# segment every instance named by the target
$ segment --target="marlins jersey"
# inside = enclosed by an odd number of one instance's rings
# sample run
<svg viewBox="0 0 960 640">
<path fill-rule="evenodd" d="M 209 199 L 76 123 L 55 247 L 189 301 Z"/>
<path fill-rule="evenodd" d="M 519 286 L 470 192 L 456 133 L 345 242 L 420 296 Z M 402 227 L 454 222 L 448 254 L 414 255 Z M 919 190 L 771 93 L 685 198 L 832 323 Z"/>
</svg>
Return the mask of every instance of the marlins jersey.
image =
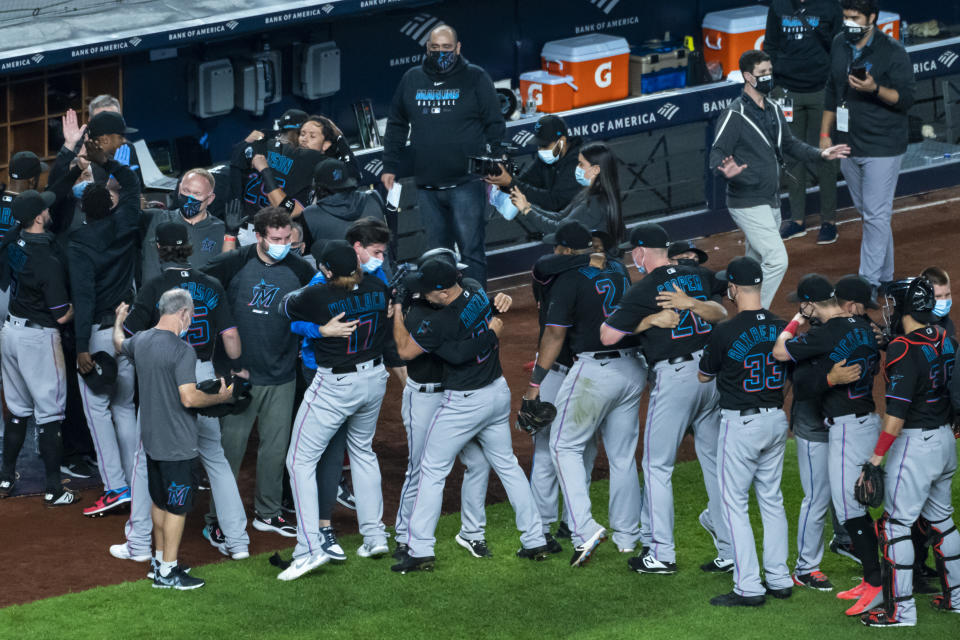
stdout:
<svg viewBox="0 0 960 640">
<path fill-rule="evenodd" d="M 392 327 L 387 319 L 388 291 L 383 282 L 375 276 L 364 276 L 360 283 L 352 289 L 336 287 L 329 283 L 311 285 L 288 294 L 281 304 L 282 313 L 292 321 L 303 321 L 324 325 L 340 313 L 344 314 L 342 321 L 357 320 L 356 330 L 347 337 L 313 339 L 311 343 L 318 367 L 333 368 L 354 365 L 382 356 L 387 336 Z"/>
<path fill-rule="evenodd" d="M 406 364 L 408 377 L 417 382 L 424 384 L 435 384 L 442 382 L 443 372 L 443 360 L 431 353 L 425 353 Z M 435 310 L 425 302 L 418 300 L 412 303 L 409 309 L 405 311 L 404 316 L 405 325 L 409 331 L 412 326 L 415 330 L 422 321 L 431 315 Z"/>
<path fill-rule="evenodd" d="M 763 309 L 741 312 L 732 318 L 717 325 L 712 332 L 699 364 L 700 372 L 706 375 L 717 377 L 717 387 L 720 397 L 719 404 L 722 409 L 737 410 L 755 408 L 780 408 L 783 403 L 783 388 L 786 377 L 786 364 L 776 361 L 772 354 L 773 346 L 786 323 L 769 311 Z"/>
<path fill-rule="evenodd" d="M 68 312 L 70 304 L 66 266 L 52 235 L 48 233 L 33 234 L 24 232 L 6 247 L 6 259 L 11 280 L 10 291 L 9 314 L 35 322 L 49 328 L 59 327 L 57 320 Z"/>
<path fill-rule="evenodd" d="M 198 358 L 204 362 L 212 359 L 217 339 L 220 334 L 236 326 L 223 288 L 217 280 L 203 273 L 182 265 L 165 269 L 162 274 L 145 283 L 141 289 L 124 323 L 124 331 L 129 335 L 152 328 L 159 319 L 158 301 L 165 291 L 181 287 L 189 292 L 194 303 L 193 320 L 184 339 L 193 347 Z"/>
<path fill-rule="evenodd" d="M 587 254 L 575 255 L 549 254 L 538 259 L 532 270 L 532 291 L 538 306 L 538 317 L 539 329 L 538 344 L 543 335 L 544 328 L 547 322 L 547 315 L 550 304 L 550 293 L 554 284 L 557 280 L 557 276 L 568 270 L 588 265 L 591 257 Z M 570 334 L 569 331 L 555 363 L 568 367 L 572 366 L 573 360 L 570 345 Z"/>
<path fill-rule="evenodd" d="M 905 420 L 905 428 L 935 429 L 951 421 L 951 403 L 949 389 L 956 357 L 956 341 L 948 336 L 942 327 L 928 326 L 892 340 L 888 345 L 885 372 L 887 380 L 886 399 L 886 413 Z"/>
<path fill-rule="evenodd" d="M 1 241 L 8 231 L 16 224 L 16 220 L 13 216 L 12 211 L 12 204 L 15 194 L 9 193 L 2 193 L 0 196 L 0 239 Z"/>
<path fill-rule="evenodd" d="M 721 288 L 712 271 L 698 266 L 679 264 L 659 267 L 634 284 L 621 300 L 618 310 L 605 321 L 609 327 L 626 334 L 632 334 L 643 319 L 662 310 L 657 303 L 657 296 L 662 292 L 674 292 L 675 286 L 693 298 L 706 301 L 713 298 Z M 703 348 L 713 327 L 690 310 L 679 310 L 680 320 L 678 326 L 672 329 L 654 327 L 641 334 L 641 344 L 647 360 L 651 365 L 662 360 L 689 355 Z"/>
<path fill-rule="evenodd" d="M 447 390 L 468 391 L 485 387 L 503 376 L 498 352 L 499 342 L 496 336 L 488 327 L 494 313 L 492 305 L 486 293 L 479 283 L 466 277 L 461 284 L 462 290 L 458 298 L 445 307 L 424 315 L 414 327 L 408 320 L 407 327 L 414 342 L 427 353 L 435 353 L 444 359 L 443 386 Z M 483 350 L 473 357 L 462 361 L 453 362 L 446 358 L 443 348 L 445 344 L 467 341 L 472 339 L 487 341 Z"/>
<path fill-rule="evenodd" d="M 874 378 L 879 370 L 880 353 L 871 324 L 862 317 L 833 317 L 822 325 L 812 327 L 808 333 L 796 337 L 786 342 L 785 347 L 791 359 L 796 363 L 820 357 L 826 360 L 823 365 L 828 370 L 832 365 L 845 360 L 847 365 L 858 364 L 861 368 L 861 377 L 853 383 L 831 387 L 822 395 L 823 413 L 829 418 L 852 414 L 872 413 L 875 409 L 872 391 Z"/>
<path fill-rule="evenodd" d="M 619 303 L 630 286 L 629 274 L 622 263 L 609 257 L 603 270 L 587 265 L 564 272 L 557 277 L 551 288 L 545 325 L 568 328 L 570 348 L 573 354 L 610 350 L 600 342 L 600 327 L 618 308 Z M 636 343 L 632 336 L 619 347 L 627 347 Z"/>
<path fill-rule="evenodd" d="M 323 152 L 274 141 L 268 143 L 265 155 L 268 165 L 272 171 L 276 185 L 290 198 L 305 207 L 310 203 L 314 167 L 327 157 Z M 261 208 L 272 206 L 266 193 L 261 174 L 252 168 L 243 175 L 243 201 L 245 214 L 252 218 Z M 248 143 L 240 143 L 241 147 L 246 148 Z"/>
</svg>

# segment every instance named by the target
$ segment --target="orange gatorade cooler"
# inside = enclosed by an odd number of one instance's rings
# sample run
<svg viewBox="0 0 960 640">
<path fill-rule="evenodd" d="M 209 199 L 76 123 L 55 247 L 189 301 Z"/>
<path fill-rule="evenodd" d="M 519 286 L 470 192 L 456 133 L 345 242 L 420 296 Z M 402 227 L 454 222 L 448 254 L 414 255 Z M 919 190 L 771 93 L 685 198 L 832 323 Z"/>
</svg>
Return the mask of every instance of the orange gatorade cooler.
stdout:
<svg viewBox="0 0 960 640">
<path fill-rule="evenodd" d="M 533 102 L 536 106 L 536 110 L 540 112 L 552 113 L 569 110 L 574 107 L 575 94 L 578 88 L 574 83 L 572 76 L 557 76 L 542 70 L 537 70 L 524 73 L 520 75 L 520 95 L 523 106 Z"/>
<path fill-rule="evenodd" d="M 571 77 L 577 89 L 573 95 L 573 108 L 627 98 L 629 91 L 629 45 L 625 38 L 601 34 L 589 34 L 545 43 L 541 53 L 542 68 L 551 74 Z"/>
<path fill-rule="evenodd" d="M 900 28 L 901 20 L 899 14 L 885 11 L 880 11 L 877 20 L 877 25 L 882 31 L 896 40 L 900 40 Z"/>
<path fill-rule="evenodd" d="M 719 62 L 722 66 L 724 76 L 739 68 L 739 58 L 745 52 L 752 49 L 762 49 L 765 31 L 768 6 L 754 5 L 705 14 L 702 25 L 705 62 Z"/>
</svg>

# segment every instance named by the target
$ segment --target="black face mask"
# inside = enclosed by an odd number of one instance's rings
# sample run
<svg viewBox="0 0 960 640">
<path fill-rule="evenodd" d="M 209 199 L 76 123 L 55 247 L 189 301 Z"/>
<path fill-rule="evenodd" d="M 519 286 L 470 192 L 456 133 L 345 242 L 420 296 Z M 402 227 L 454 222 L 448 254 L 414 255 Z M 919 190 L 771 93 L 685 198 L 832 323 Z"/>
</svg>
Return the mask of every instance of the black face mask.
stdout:
<svg viewBox="0 0 960 640">
<path fill-rule="evenodd" d="M 867 34 L 871 27 L 870 25 L 866 26 L 857 24 L 845 19 L 843 27 L 844 36 L 849 44 L 855 44 L 861 41 Z"/>
<path fill-rule="evenodd" d="M 191 219 L 200 214 L 202 210 L 203 202 L 192 196 L 188 196 L 178 192 L 178 203 L 181 214 L 185 219 Z"/>
<path fill-rule="evenodd" d="M 452 51 L 428 51 L 424 61 L 424 66 L 427 71 L 437 74 L 445 74 L 452 70 L 458 59 L 458 54 Z"/>
<path fill-rule="evenodd" d="M 756 84 L 754 88 L 760 93 L 765 96 L 771 92 L 773 87 L 773 79 L 772 75 L 765 75 L 767 76 L 756 77 Z"/>
</svg>

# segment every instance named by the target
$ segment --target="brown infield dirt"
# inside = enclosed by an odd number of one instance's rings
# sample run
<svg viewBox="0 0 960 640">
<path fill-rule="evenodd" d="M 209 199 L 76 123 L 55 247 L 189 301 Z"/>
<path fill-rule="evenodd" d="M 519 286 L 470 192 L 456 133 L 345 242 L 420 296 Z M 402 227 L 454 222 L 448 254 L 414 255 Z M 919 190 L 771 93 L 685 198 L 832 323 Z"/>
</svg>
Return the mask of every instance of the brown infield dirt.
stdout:
<svg viewBox="0 0 960 640">
<path fill-rule="evenodd" d="M 8 579 L 0 581 L 0 607 L 111 584 L 144 578 L 147 565 L 114 559 L 107 550 L 110 545 L 122 542 L 126 512 L 93 519 L 83 517 L 80 510 L 96 498 L 96 491 L 86 490 L 79 505 L 56 509 L 43 508 L 40 496 L 5 499 L 0 510 L 3 517 L 0 563 Z M 897 277 L 913 275 L 933 263 L 960 275 L 960 226 L 949 222 L 960 209 L 960 187 L 897 199 L 895 209 L 911 209 L 894 215 Z M 856 221 L 839 226 L 840 238 L 836 244 L 823 247 L 815 245 L 816 230 L 787 243 L 791 264 L 772 310 L 788 319 L 795 311 L 785 299 L 786 293 L 793 290 L 802 275 L 815 271 L 833 278 L 858 271 L 861 225 Z M 534 357 L 538 335 L 536 313 L 527 275 L 492 281 L 491 291 L 505 290 L 514 297 L 514 308 L 504 316 L 505 331 L 501 346 L 503 369 L 513 393 L 514 413 L 529 376 L 522 366 Z M 400 417 L 400 387 L 392 376 L 383 405 L 375 445 L 382 469 L 385 523 L 393 524 L 406 465 L 407 445 Z M 200 536 L 209 494 L 202 491 L 188 520 L 180 555 L 192 566 L 227 560 Z M 732 258 L 742 254 L 742 234 L 737 231 L 698 240 L 698 245 L 710 255 L 708 267 L 721 271 Z M 293 547 L 294 540 L 255 530 L 249 526 L 252 554 Z M 240 476 L 241 492 L 251 515 L 256 445 L 252 440 Z M 445 513 L 457 511 L 462 469 L 458 461 L 446 485 L 443 507 Z M 530 437 L 514 430 L 514 448 L 523 468 L 529 471 L 532 449 Z M 333 523 L 340 534 L 356 533 L 357 527 L 353 511 L 337 506 Z M 507 497 L 495 475 L 489 485 L 488 502 L 505 501 Z M 686 437 L 679 456 L 686 461 L 695 458 L 691 436 Z M 593 477 L 600 478 L 608 476 L 607 459 L 599 455 Z M 839 212 L 842 220 L 856 219 L 856 212 L 850 209 Z M 645 416 L 646 398 L 640 412 Z M 807 224 L 817 224 L 814 215 Z"/>
</svg>

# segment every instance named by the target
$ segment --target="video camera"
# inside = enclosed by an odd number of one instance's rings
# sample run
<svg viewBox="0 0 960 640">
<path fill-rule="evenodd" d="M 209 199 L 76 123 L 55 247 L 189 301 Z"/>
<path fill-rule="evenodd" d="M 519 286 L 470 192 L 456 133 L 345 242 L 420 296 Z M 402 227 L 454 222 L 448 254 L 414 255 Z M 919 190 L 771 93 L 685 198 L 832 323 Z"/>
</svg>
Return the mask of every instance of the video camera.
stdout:
<svg viewBox="0 0 960 640">
<path fill-rule="evenodd" d="M 409 288 L 409 278 L 413 277 L 419 270 L 418 264 L 406 262 L 398 265 L 393 276 L 387 284 L 387 288 L 392 294 L 393 304 L 400 304 L 405 308 L 409 306 L 412 301 L 412 294 Z"/>
<path fill-rule="evenodd" d="M 478 155 L 476 156 L 468 156 L 468 169 L 469 173 L 484 177 L 491 176 L 498 176 L 501 172 L 499 165 L 502 164 L 509 175 L 515 175 L 519 172 L 518 167 L 514 161 L 505 155 L 501 157 L 496 157 L 488 155 Z"/>
</svg>

